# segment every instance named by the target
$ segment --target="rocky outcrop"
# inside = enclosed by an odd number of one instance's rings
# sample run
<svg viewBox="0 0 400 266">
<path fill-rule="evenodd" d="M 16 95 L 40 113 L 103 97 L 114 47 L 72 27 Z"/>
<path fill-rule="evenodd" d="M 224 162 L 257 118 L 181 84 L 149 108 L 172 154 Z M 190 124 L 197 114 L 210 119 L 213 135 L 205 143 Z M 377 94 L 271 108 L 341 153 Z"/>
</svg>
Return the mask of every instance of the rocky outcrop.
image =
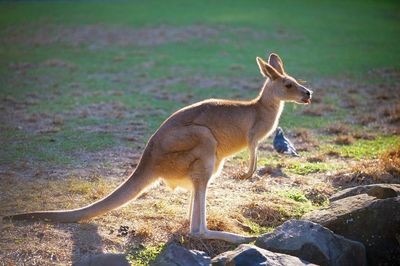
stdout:
<svg viewBox="0 0 400 266">
<path fill-rule="evenodd" d="M 247 244 L 243 244 L 232 251 L 225 252 L 219 255 L 212 259 L 212 265 L 215 266 L 235 265 L 236 266 L 257 266 L 261 265 L 270 266 L 287 266 L 289 265 L 294 266 L 315 265 L 300 259 L 296 257 L 284 254 L 276 253 Z"/>
<path fill-rule="evenodd" d="M 356 195 L 362 194 L 366 194 L 375 197 L 379 199 L 384 199 L 393 197 L 400 196 L 400 185 L 398 184 L 372 184 L 370 185 L 366 185 L 353 187 L 345 189 L 331 196 L 329 199 L 331 202 L 334 201 L 344 198 Z"/>
<path fill-rule="evenodd" d="M 210 266 L 210 258 L 205 252 L 201 251 L 193 250 L 189 250 L 185 248 L 174 243 L 173 243 L 169 245 L 168 244 L 167 248 L 162 251 L 151 265 L 158 266 L 185 266 L 189 265 L 194 266 Z"/>
<path fill-rule="evenodd" d="M 260 247 L 272 251 L 292 255 L 319 265 L 323 266 L 366 265 L 366 258 L 364 245 L 358 242 L 349 240 L 341 236 L 335 234 L 328 229 L 318 224 L 309 221 L 297 220 L 290 220 L 275 229 L 274 233 L 268 233 L 261 236 L 256 240 L 256 245 Z"/>
<path fill-rule="evenodd" d="M 364 244 L 367 252 L 367 260 L 369 265 L 400 265 L 400 197 L 398 196 L 382 199 L 366 194 L 358 194 L 360 195 L 351 196 L 335 200 L 331 203 L 329 207 L 306 214 L 303 218 L 320 224 L 328 228 L 334 232 L 352 240 L 358 241 Z M 349 196 L 356 191 L 362 191 L 366 188 L 353 188 L 353 192 L 347 191 Z"/>
</svg>

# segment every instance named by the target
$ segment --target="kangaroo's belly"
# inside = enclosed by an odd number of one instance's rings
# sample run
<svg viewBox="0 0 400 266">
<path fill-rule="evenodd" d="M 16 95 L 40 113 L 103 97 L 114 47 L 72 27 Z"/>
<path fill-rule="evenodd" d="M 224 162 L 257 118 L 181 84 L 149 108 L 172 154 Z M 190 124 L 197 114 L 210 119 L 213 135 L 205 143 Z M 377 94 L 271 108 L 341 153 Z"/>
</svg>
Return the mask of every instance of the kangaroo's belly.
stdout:
<svg viewBox="0 0 400 266">
<path fill-rule="evenodd" d="M 218 139 L 217 154 L 217 158 L 221 160 L 234 154 L 246 148 L 247 148 L 248 144 L 247 139 L 243 136 L 237 136 L 231 137 L 225 136 L 223 137 Z"/>
</svg>

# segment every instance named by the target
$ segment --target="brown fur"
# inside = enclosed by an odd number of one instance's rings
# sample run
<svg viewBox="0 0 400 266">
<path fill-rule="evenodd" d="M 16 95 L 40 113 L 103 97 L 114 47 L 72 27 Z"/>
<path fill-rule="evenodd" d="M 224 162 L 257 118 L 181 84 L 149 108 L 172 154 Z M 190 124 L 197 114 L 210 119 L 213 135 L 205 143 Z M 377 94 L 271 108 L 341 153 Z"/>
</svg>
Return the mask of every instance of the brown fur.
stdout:
<svg viewBox="0 0 400 266">
<path fill-rule="evenodd" d="M 237 243 L 248 242 L 253 239 L 231 233 L 208 230 L 206 226 L 206 219 L 205 202 L 207 186 L 212 176 L 216 174 L 223 164 L 224 159 L 245 148 L 250 150 L 250 162 L 248 171 L 244 174 L 245 178 L 251 177 L 256 168 L 256 157 L 258 144 L 261 140 L 269 135 L 276 129 L 285 101 L 293 101 L 299 103 L 309 103 L 311 98 L 311 92 L 291 77 L 285 73 L 282 60 L 275 54 L 271 54 L 267 63 L 257 56 L 257 62 L 261 72 L 267 79 L 259 94 L 255 99 L 248 101 L 237 101 L 210 99 L 186 107 L 174 113 L 164 122 L 150 139 L 144 151 L 138 167 L 129 179 L 107 197 L 81 209 L 29 213 L 10 216 L 7 218 L 18 219 L 46 219 L 62 222 L 73 222 L 90 218 L 119 207 L 140 195 L 142 191 L 156 180 L 162 178 L 171 188 L 182 187 L 192 190 L 190 230 L 193 235 L 204 238 L 219 239 Z"/>
</svg>

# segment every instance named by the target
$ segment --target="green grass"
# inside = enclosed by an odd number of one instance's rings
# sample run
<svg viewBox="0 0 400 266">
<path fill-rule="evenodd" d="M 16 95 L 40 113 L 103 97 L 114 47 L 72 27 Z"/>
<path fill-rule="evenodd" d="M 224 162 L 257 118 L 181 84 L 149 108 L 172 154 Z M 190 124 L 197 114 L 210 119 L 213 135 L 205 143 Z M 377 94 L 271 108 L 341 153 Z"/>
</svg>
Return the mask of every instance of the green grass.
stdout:
<svg viewBox="0 0 400 266">
<path fill-rule="evenodd" d="M 280 200 L 285 203 L 278 206 L 279 212 L 287 219 L 300 219 L 304 214 L 313 210 L 319 206 L 314 206 L 310 200 L 306 198 L 306 197 L 300 189 L 292 188 L 290 189 L 279 190 L 275 192 L 278 196 L 284 198 Z"/>
<path fill-rule="evenodd" d="M 46 162 L 51 164 L 55 163 L 60 164 L 78 163 L 76 155 L 83 152 L 93 152 L 102 150 L 113 145 L 115 142 L 114 138 L 109 133 L 72 131 L 65 130 L 55 133 L 38 135 L 34 136 L 26 135 L 20 132 L 14 132 L 13 142 L 8 143 L 3 147 L 0 160 L 1 163 L 11 163 L 23 160 L 29 160 Z"/>
<path fill-rule="evenodd" d="M 288 172 L 293 173 L 300 175 L 307 175 L 313 173 L 315 173 L 326 172 L 330 170 L 337 169 L 339 166 L 335 164 L 331 163 L 318 162 L 314 163 L 306 162 L 294 162 L 288 166 Z"/>
<path fill-rule="evenodd" d="M 385 151 L 389 148 L 400 144 L 400 137 L 395 135 L 389 136 L 380 135 L 374 140 L 363 140 L 361 139 L 356 141 L 350 145 L 346 145 L 326 144 L 320 147 L 323 150 L 329 151 L 334 151 L 338 152 L 341 156 L 346 157 L 357 159 L 357 160 L 362 159 L 371 159 L 375 158 L 380 154 Z"/>
</svg>

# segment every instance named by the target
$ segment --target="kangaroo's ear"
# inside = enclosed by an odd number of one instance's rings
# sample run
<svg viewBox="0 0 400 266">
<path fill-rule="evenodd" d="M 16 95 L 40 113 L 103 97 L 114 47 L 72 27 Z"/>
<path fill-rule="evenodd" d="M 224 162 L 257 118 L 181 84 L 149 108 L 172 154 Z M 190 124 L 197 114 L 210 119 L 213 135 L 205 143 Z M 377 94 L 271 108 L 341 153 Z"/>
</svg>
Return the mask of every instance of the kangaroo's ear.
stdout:
<svg viewBox="0 0 400 266">
<path fill-rule="evenodd" d="M 285 73 L 283 66 L 283 63 L 281 59 L 277 54 L 273 53 L 272 52 L 269 56 L 268 63 L 274 68 L 282 75 L 286 74 Z"/>
<path fill-rule="evenodd" d="M 282 77 L 280 73 L 273 67 L 264 61 L 262 58 L 258 57 L 257 56 L 256 60 L 259 67 L 260 71 L 263 76 L 271 78 L 273 80 Z"/>
</svg>

